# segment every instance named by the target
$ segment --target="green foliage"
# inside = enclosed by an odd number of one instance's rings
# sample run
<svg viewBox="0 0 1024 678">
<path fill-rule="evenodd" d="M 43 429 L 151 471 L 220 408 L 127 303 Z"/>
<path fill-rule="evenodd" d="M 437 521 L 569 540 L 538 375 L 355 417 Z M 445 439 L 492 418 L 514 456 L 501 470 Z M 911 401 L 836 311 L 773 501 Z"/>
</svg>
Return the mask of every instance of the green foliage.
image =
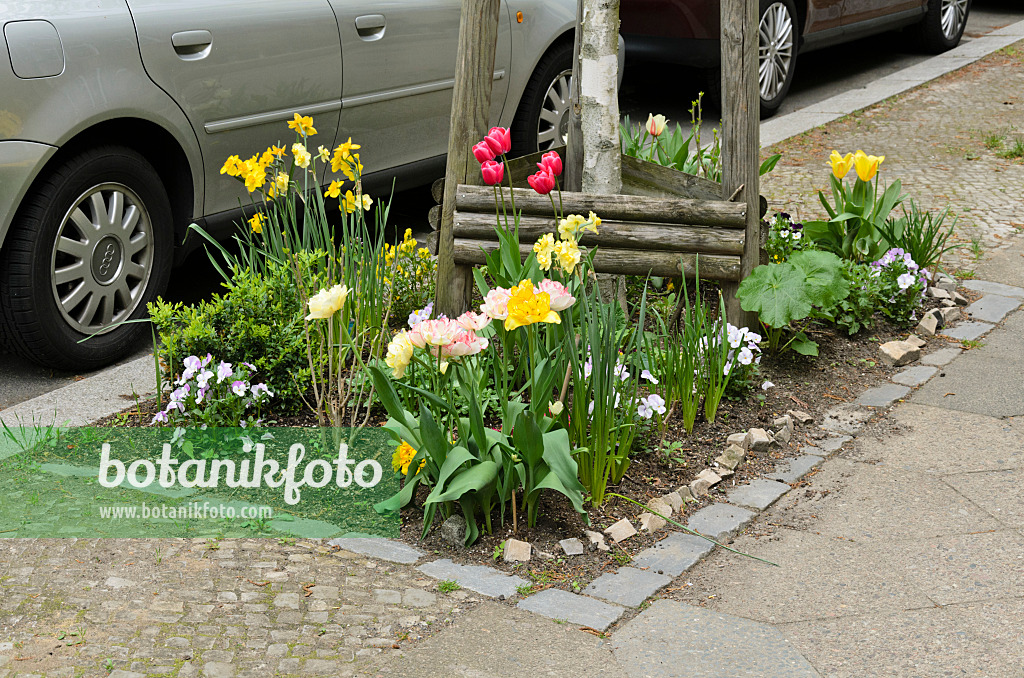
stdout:
<svg viewBox="0 0 1024 678">
<path fill-rule="evenodd" d="M 870 327 L 873 323 L 873 317 L 881 301 L 881 294 L 879 281 L 871 266 L 844 260 L 842 273 L 849 286 L 849 294 L 844 298 L 839 300 L 833 305 L 814 309 L 812 317 L 830 322 L 839 328 L 846 330 L 849 335 L 854 335 L 862 329 Z"/>
<path fill-rule="evenodd" d="M 834 253 L 806 250 L 794 254 L 787 263 L 760 265 L 739 286 L 738 297 L 744 310 L 757 312 L 767 330 L 770 350 L 783 350 L 789 348 L 806 355 L 817 355 L 817 346 L 801 331 L 795 329 L 791 325 L 810 316 L 814 308 L 830 308 L 849 295 L 849 282 L 843 277 L 841 261 Z"/>
<path fill-rule="evenodd" d="M 275 404 L 280 411 L 296 411 L 303 405 L 302 398 L 310 381 L 310 372 L 303 329 L 303 307 L 289 265 L 270 262 L 266 268 L 266 278 L 248 269 L 235 268 L 225 284 L 226 291 L 194 306 L 186 306 L 159 300 L 149 305 L 150 316 L 159 333 L 161 342 L 159 353 L 167 381 L 174 381 L 183 369 L 182 361 L 186 356 L 212 354 L 220 360 L 233 363 L 249 362 L 255 365 L 257 377 L 264 380 L 275 395 Z"/>
<path fill-rule="evenodd" d="M 943 225 L 950 212 L 949 206 L 936 214 L 929 211 L 922 211 L 914 201 L 910 200 L 910 211 L 903 207 L 903 217 L 887 220 L 878 229 L 891 248 L 900 248 L 911 254 L 914 261 L 923 269 L 930 269 L 939 262 L 943 254 L 952 250 L 965 247 L 965 244 L 947 244 L 954 232 L 958 218 L 954 216 L 947 229 Z"/>
<path fill-rule="evenodd" d="M 809 221 L 804 223 L 804 233 L 820 248 L 844 258 L 860 262 L 876 260 L 885 248 L 880 229 L 895 206 L 901 204 L 905 195 L 901 194 L 901 182 L 897 179 L 883 191 L 882 196 L 878 195 L 879 181 L 877 176 L 873 185 L 858 178 L 850 189 L 841 180 L 830 174 L 832 203 L 827 200 L 823 192 L 819 192 L 819 200 L 829 216 L 828 220 Z"/>
</svg>

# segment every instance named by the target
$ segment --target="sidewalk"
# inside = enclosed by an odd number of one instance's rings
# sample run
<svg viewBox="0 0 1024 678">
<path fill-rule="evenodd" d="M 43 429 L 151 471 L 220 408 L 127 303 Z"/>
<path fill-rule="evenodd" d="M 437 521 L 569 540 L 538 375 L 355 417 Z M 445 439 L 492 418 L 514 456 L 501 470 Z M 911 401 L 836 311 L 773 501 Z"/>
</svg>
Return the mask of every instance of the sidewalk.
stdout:
<svg viewBox="0 0 1024 678">
<path fill-rule="evenodd" d="M 877 426 L 864 429 L 845 447 L 822 451 L 820 465 L 741 533 L 731 546 L 779 564 L 775 567 L 718 550 L 667 585 L 630 620 L 611 626 L 608 638 L 580 631 L 581 624 L 557 621 L 568 609 L 538 616 L 466 587 L 444 593 L 423 567 L 434 556 L 405 547 L 382 557 L 357 548 L 334 551 L 300 540 L 0 540 L 0 678 L 23 676 L 197 677 L 338 676 L 716 676 L 1024 676 L 1024 313 L 1010 310 L 1024 301 L 1024 243 L 1012 221 L 1023 222 L 1024 165 L 1000 158 L 983 146 L 984 135 L 1014 125 L 1024 131 L 1024 45 L 1010 55 L 997 55 L 874 108 L 780 144 L 787 154 L 764 188 L 776 207 L 803 217 L 815 211 L 812 188 L 827 182 L 825 161 L 832 148 L 884 153 L 886 178 L 902 177 L 905 189 L 928 207 L 970 208 L 968 232 L 993 252 L 980 261 L 964 260 L 977 278 L 1011 288 L 969 283 L 1007 313 L 976 348 L 954 358 Z M 30 501 L 32 487 L 4 488 L 6 501 Z"/>
</svg>

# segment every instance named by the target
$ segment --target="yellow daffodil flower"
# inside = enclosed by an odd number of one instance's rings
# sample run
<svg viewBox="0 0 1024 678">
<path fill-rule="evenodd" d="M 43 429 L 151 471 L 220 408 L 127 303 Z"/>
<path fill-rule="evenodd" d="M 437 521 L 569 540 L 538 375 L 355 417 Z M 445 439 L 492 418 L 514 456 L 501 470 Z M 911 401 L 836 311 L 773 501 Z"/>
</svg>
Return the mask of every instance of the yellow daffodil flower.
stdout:
<svg viewBox="0 0 1024 678">
<path fill-rule="evenodd" d="M 400 472 L 403 476 L 407 475 L 409 467 L 416 455 L 416 450 L 403 440 L 394 452 L 392 460 L 392 467 L 395 472 Z M 421 459 L 420 465 L 414 475 L 419 473 L 425 465 L 425 459 Z"/>
<path fill-rule="evenodd" d="M 341 193 L 340 190 L 342 183 L 337 181 L 332 181 L 331 183 L 325 192 L 325 197 L 334 198 L 336 199 L 339 198 Z"/>
<path fill-rule="evenodd" d="M 535 242 L 533 250 L 536 254 L 537 261 L 541 269 L 545 271 L 549 270 L 552 262 L 552 254 L 555 248 L 555 242 L 552 233 L 547 233 Z"/>
<path fill-rule="evenodd" d="M 557 312 L 550 309 L 550 296 L 545 292 L 536 291 L 530 280 L 526 280 L 512 288 L 507 305 L 508 316 L 505 320 L 505 329 L 510 330 L 538 323 L 545 323 L 560 324 L 561 320 Z"/>
<path fill-rule="evenodd" d="M 349 160 L 352 151 L 360 149 L 360 145 L 352 143 L 351 136 L 347 141 L 338 146 L 335 150 L 332 159 L 332 171 L 336 172 Z"/>
<path fill-rule="evenodd" d="M 559 265 L 566 274 L 571 275 L 581 259 L 581 253 L 575 240 L 564 240 L 555 244 L 554 251 L 558 259 Z"/>
<path fill-rule="evenodd" d="M 341 172 L 351 181 L 356 181 L 358 177 L 361 177 L 364 167 L 360 161 L 359 154 L 353 154 L 343 162 L 340 167 Z"/>
<path fill-rule="evenodd" d="M 311 136 L 317 134 L 316 130 L 313 126 L 313 121 L 312 117 L 306 116 L 301 116 L 295 112 L 293 120 L 288 122 L 288 127 L 294 130 L 305 137 Z"/>
<path fill-rule="evenodd" d="M 268 149 L 270 153 L 279 158 L 283 156 L 288 150 L 284 147 L 273 145 Z"/>
<path fill-rule="evenodd" d="M 854 165 L 858 176 L 861 180 L 866 182 L 870 181 L 875 177 L 880 165 L 886 156 L 875 156 L 865 154 L 862 150 L 858 150 L 853 157 Z"/>
<path fill-rule="evenodd" d="M 300 143 L 295 143 L 292 147 L 292 152 L 295 158 L 295 164 L 302 169 L 308 168 L 312 157 L 304 145 Z"/>
<path fill-rule="evenodd" d="M 841 156 L 836 150 L 833 150 L 830 156 L 829 164 L 835 177 L 842 180 L 853 166 L 853 154 L 848 152 L 845 156 Z"/>
<path fill-rule="evenodd" d="M 329 149 L 321 145 L 318 148 L 317 156 L 324 162 L 329 162 L 331 153 Z"/>
<path fill-rule="evenodd" d="M 250 226 L 253 233 L 262 234 L 264 218 L 262 213 L 256 213 L 253 217 L 248 220 Z"/>
<path fill-rule="evenodd" d="M 244 163 L 240 159 L 237 155 L 231 155 L 225 162 L 220 171 L 221 175 L 226 173 L 230 176 L 237 177 L 241 174 L 245 167 Z"/>
<path fill-rule="evenodd" d="M 363 194 L 358 201 L 356 197 L 350 189 L 345 194 L 341 201 L 340 209 L 349 214 L 355 211 L 356 206 L 361 203 L 362 211 L 367 211 L 371 208 L 373 201 L 368 195 Z"/>
</svg>

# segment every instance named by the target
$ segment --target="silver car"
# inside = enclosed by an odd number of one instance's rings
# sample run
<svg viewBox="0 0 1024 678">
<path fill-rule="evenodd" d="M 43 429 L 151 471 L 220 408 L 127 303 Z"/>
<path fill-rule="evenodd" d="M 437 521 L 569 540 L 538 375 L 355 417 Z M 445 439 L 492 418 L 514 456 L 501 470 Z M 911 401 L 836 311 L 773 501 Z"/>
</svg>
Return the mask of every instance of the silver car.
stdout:
<svg viewBox="0 0 1024 678">
<path fill-rule="evenodd" d="M 195 220 L 215 232 L 239 216 L 238 206 L 250 200 L 238 183 L 219 174 L 228 155 L 248 156 L 290 136 L 285 124 L 295 112 L 314 117 L 319 141 L 332 147 L 350 137 L 360 145 L 368 181 L 395 178 L 400 189 L 440 176 L 446 151 L 461 0 L 0 0 L 5 57 L 0 64 L 0 341 L 32 361 L 75 371 L 99 366 L 122 355 L 144 329 L 139 323 L 117 324 L 146 314 L 145 305 L 165 290 L 173 263 L 184 255 L 187 226 Z M 492 100 L 492 121 L 511 128 L 520 153 L 560 145 L 565 129 L 576 0 L 517 0 L 514 7 L 502 1 Z"/>
</svg>

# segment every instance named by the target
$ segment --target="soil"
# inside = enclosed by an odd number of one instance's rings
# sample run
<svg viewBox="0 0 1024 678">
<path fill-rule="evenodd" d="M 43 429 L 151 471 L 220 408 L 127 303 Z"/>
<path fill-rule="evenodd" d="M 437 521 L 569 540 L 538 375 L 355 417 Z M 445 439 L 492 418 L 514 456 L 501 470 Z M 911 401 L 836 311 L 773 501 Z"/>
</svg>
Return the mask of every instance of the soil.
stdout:
<svg viewBox="0 0 1024 678">
<path fill-rule="evenodd" d="M 656 453 L 660 439 L 653 429 L 636 438 L 631 464 L 620 485 L 608 489 L 643 504 L 687 484 L 705 468 L 714 468 L 713 460 L 724 449 L 727 436 L 753 427 L 771 429 L 774 420 L 792 409 L 803 410 L 819 421 L 827 409 L 844 402 L 853 402 L 866 389 L 885 381 L 897 370 L 879 361 L 878 344 L 907 337 L 909 331 L 876 318 L 876 325 L 852 337 L 827 326 L 808 327 L 807 332 L 819 345 L 819 356 L 813 359 L 789 352 L 780 356 L 764 355 L 759 376 L 775 385 L 766 391 L 756 388 L 742 400 L 723 400 L 715 422 L 709 424 L 699 417 L 692 434 L 687 435 L 680 422 L 668 421 L 664 441 L 682 444 L 670 457 Z M 565 557 L 557 542 L 574 537 L 589 545 L 583 530 L 602 531 L 623 517 L 635 522 L 642 509 L 614 496 L 598 509 L 588 505 L 589 527 L 560 495 L 543 493 L 538 523 L 533 529 L 521 524 L 515 534 L 508 515 L 504 525 L 494 516 L 494 534 L 483 534 L 471 548 L 454 545 L 441 538 L 439 514 L 426 539 L 421 542 L 423 493 L 403 511 L 402 539 L 436 554 L 462 563 L 483 564 L 515 573 L 533 583 L 531 593 L 553 587 L 577 592 L 602 574 L 629 563 L 636 554 L 678 529 L 670 525 L 653 534 L 640 532 L 621 544 L 611 544 L 611 551 L 588 550 L 583 556 Z M 750 453 L 734 474 L 714 488 L 709 496 L 688 504 L 673 518 L 684 524 L 690 515 L 708 504 L 722 500 L 726 489 L 772 472 L 781 459 L 798 456 L 800 448 L 826 436 L 816 425 L 798 426 L 790 444 L 770 452 Z M 98 422 L 107 426 L 147 426 L 158 408 L 154 400 Z M 507 563 L 496 555 L 503 540 L 512 537 L 532 543 L 534 557 L 529 563 Z M 283 426 L 317 426 L 316 418 L 310 411 L 294 415 L 271 414 L 268 418 Z M 959 342 L 932 336 L 923 351 L 930 352 Z M 370 425 L 382 425 L 385 417 L 372 417 Z M 938 305 L 931 299 L 926 307 Z"/>
</svg>

